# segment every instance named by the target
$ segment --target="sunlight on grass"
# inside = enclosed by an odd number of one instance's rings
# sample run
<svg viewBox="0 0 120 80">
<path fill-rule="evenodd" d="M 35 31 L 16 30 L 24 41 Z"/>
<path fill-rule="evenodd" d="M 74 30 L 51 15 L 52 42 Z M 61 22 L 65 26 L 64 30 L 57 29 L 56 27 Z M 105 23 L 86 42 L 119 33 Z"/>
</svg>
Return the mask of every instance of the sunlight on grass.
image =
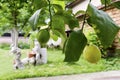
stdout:
<svg viewBox="0 0 120 80">
<path fill-rule="evenodd" d="M 12 60 L 11 62 L 12 59 L 12 55 L 11 57 L 8 50 L 4 51 L 6 50 L 1 50 L 0 48 L 0 75 L 5 74 L 5 73 L 13 71 L 11 67 L 12 67 Z"/>
<path fill-rule="evenodd" d="M 64 58 L 64 55 L 61 50 L 48 50 L 48 63 L 43 65 L 35 66 L 25 66 L 27 67 L 23 70 L 13 70 L 12 63 L 13 56 L 8 53 L 10 51 L 5 50 L 1 50 L 0 48 L 1 55 L 0 53 L 0 60 L 1 58 L 0 63 L 1 63 L 0 68 L 0 80 L 5 80 L 9 79 L 10 80 L 18 78 L 24 78 L 33 77 L 48 76 L 65 75 L 73 74 L 86 73 L 91 72 L 95 72 L 102 71 L 107 69 L 105 65 L 106 64 L 106 60 L 102 59 L 99 63 L 95 64 L 91 64 L 85 61 L 81 55 L 81 57 L 79 61 L 75 63 L 69 63 L 63 62 Z M 29 50 L 23 50 L 22 53 L 23 54 L 22 59 L 25 56 L 28 51 Z"/>
</svg>

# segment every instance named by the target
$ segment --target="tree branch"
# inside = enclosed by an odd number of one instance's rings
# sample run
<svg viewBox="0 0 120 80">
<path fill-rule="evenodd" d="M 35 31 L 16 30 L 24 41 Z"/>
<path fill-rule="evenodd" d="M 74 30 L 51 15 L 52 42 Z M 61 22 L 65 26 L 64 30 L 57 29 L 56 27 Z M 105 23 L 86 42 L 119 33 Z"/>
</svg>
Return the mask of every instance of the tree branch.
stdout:
<svg viewBox="0 0 120 80">
<path fill-rule="evenodd" d="M 81 30 L 83 31 L 83 30 L 85 23 L 87 13 L 87 9 L 83 17 L 83 22 Z M 90 4 L 91 0 L 89 0 L 89 3 L 87 4 Z"/>
<path fill-rule="evenodd" d="M 51 12 L 52 14 L 51 9 L 51 4 L 50 0 L 47 0 L 49 4 L 49 9 L 50 21 L 49 27 L 51 28 L 52 24 L 52 16 Z"/>
<path fill-rule="evenodd" d="M 105 12 L 107 8 L 107 1 L 105 0 Z"/>
</svg>

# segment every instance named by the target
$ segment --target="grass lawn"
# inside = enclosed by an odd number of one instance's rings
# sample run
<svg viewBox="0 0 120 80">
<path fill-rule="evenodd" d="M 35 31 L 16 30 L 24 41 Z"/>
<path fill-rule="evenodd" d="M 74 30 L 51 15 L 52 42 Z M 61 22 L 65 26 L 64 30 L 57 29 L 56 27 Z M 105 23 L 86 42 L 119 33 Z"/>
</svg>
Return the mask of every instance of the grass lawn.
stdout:
<svg viewBox="0 0 120 80">
<path fill-rule="evenodd" d="M 23 70 L 13 70 L 13 64 L 12 66 L 13 61 L 12 61 L 14 57 L 12 56 L 14 55 L 10 55 L 9 50 L 4 50 L 0 49 L 0 80 L 11 80 L 19 78 L 37 77 L 44 76 L 52 76 L 63 75 L 76 74 L 92 72 L 104 71 L 111 70 L 118 70 L 120 69 L 119 65 L 120 67 L 120 59 L 118 58 L 112 58 L 105 60 L 107 59 L 102 59 L 96 64 L 91 64 L 85 61 L 82 57 L 82 55 L 79 61 L 75 63 L 69 63 L 63 62 L 64 58 L 64 53 L 63 55 L 61 50 L 55 50 L 57 49 L 52 50 L 48 50 L 48 63 L 43 65 L 35 66 L 35 67 L 31 65 L 32 66 L 25 66 L 27 67 Z M 24 57 L 28 51 L 29 50 L 22 50 L 22 57 Z"/>
</svg>

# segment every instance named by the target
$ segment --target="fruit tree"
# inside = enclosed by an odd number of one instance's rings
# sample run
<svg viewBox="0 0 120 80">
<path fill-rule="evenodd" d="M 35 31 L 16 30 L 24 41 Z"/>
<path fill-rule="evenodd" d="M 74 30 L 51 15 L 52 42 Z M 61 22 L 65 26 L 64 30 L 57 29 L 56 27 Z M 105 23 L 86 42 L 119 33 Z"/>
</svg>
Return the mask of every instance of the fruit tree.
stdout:
<svg viewBox="0 0 120 80">
<path fill-rule="evenodd" d="M 49 30 L 47 31 L 49 32 L 60 37 L 63 37 L 65 40 L 63 48 L 63 52 L 65 53 L 65 57 L 64 61 L 67 62 L 74 62 L 79 60 L 80 56 L 82 53 L 84 49 L 87 44 L 87 40 L 83 32 L 84 26 L 85 23 L 89 24 L 95 31 L 100 41 L 104 48 L 108 48 L 112 43 L 115 37 L 119 30 L 120 29 L 118 25 L 115 24 L 115 23 L 109 15 L 105 12 L 101 10 L 99 10 L 94 6 L 91 4 L 91 0 L 90 0 L 86 11 L 82 12 L 82 13 L 84 16 L 84 18 L 82 26 L 79 25 L 79 21 L 78 20 L 75 16 L 75 14 L 73 14 L 71 9 L 69 9 L 65 8 L 66 3 L 67 3 L 74 0 L 43 0 L 37 1 L 39 0 L 34 0 L 34 6 L 35 6 L 37 11 L 33 14 L 29 20 L 33 28 L 33 29 L 40 30 L 41 30 L 42 27 L 44 23 L 44 25 L 48 25 L 45 29 Z M 104 6 L 105 4 L 105 9 L 108 5 L 112 5 L 118 8 L 120 8 L 119 2 L 114 3 L 113 4 L 111 0 L 101 0 L 101 2 Z M 65 26 L 68 25 L 70 29 L 73 32 L 71 32 L 69 37 L 66 37 L 65 32 Z M 97 53 L 98 53 L 98 57 L 100 57 L 100 53 L 99 50 L 96 49 L 96 47 L 93 46 L 93 48 L 95 48 Z M 79 27 L 79 30 L 75 30 L 73 29 L 77 27 Z M 87 52 L 91 52 L 89 51 L 87 50 Z M 50 37 L 48 36 L 49 37 L 45 39 L 47 39 Z M 90 48 L 92 48 L 91 46 Z"/>
</svg>

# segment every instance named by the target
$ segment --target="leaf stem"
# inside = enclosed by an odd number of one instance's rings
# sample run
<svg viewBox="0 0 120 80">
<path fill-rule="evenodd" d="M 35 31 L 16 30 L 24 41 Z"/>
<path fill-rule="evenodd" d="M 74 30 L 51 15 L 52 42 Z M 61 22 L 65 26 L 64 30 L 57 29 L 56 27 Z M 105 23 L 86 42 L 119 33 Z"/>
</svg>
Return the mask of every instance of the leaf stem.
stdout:
<svg viewBox="0 0 120 80">
<path fill-rule="evenodd" d="M 107 5 L 107 1 L 105 0 L 105 10 L 106 12 Z"/>
<path fill-rule="evenodd" d="M 49 28 L 51 28 L 52 24 L 52 16 L 51 12 L 52 14 L 51 9 L 51 4 L 50 0 L 47 0 L 49 4 L 49 9 L 50 21 Z"/>
<path fill-rule="evenodd" d="M 84 28 L 86 15 L 87 11 L 86 11 L 83 17 L 82 29 L 81 27 L 81 29 L 83 33 L 83 28 Z"/>
<path fill-rule="evenodd" d="M 81 30 L 83 33 L 83 30 L 85 23 L 87 13 L 87 9 L 83 17 L 83 21 Z M 90 0 L 89 1 L 88 5 L 91 1 L 92 0 Z"/>
</svg>

